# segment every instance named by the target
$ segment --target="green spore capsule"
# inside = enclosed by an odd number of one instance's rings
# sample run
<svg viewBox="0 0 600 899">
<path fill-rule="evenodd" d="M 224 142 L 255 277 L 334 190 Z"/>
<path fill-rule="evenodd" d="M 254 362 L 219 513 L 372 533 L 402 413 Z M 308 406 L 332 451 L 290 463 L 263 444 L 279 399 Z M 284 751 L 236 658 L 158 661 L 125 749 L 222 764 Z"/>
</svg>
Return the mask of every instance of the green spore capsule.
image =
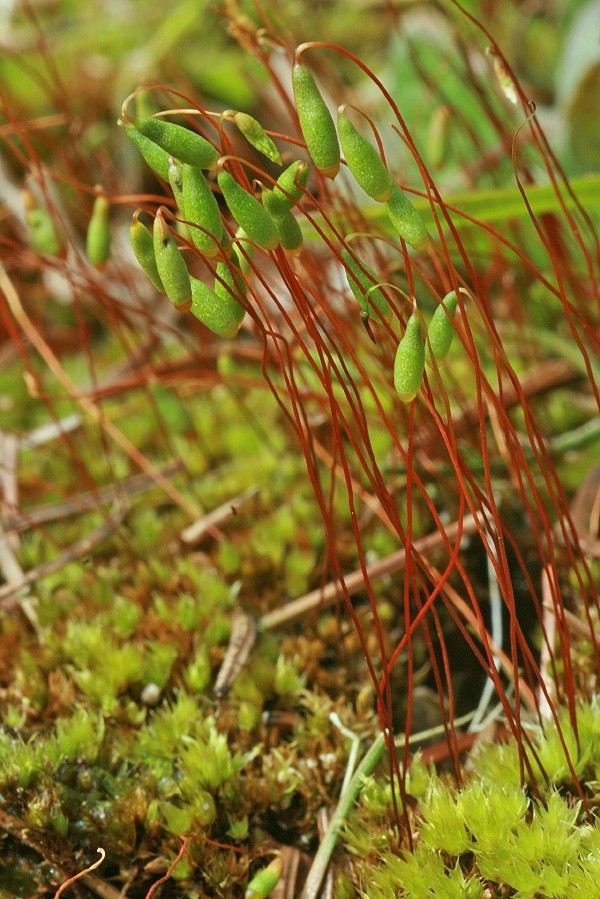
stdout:
<svg viewBox="0 0 600 899">
<path fill-rule="evenodd" d="M 169 160 L 170 154 L 148 138 L 135 129 L 133 125 L 125 124 L 124 129 L 126 134 L 139 150 L 145 161 L 154 172 L 165 181 L 169 181 Z"/>
<path fill-rule="evenodd" d="M 238 224 L 246 233 L 248 238 L 267 250 L 271 250 L 278 246 L 279 238 L 276 225 L 265 209 L 257 199 L 240 185 L 226 169 L 221 169 L 217 177 L 219 185 L 231 214 Z"/>
<path fill-rule="evenodd" d="M 391 198 L 386 202 L 386 209 L 389 219 L 403 240 L 416 250 L 421 251 L 425 249 L 429 242 L 429 236 L 422 217 L 404 193 L 393 181 Z"/>
<path fill-rule="evenodd" d="M 398 345 L 394 365 L 394 386 L 402 402 L 408 403 L 414 399 L 422 384 L 425 362 L 425 345 L 423 340 L 421 320 L 418 312 L 413 312 L 408 320 L 405 332 Z"/>
<path fill-rule="evenodd" d="M 183 162 L 205 169 L 213 168 L 216 164 L 219 155 L 217 149 L 207 140 L 196 132 L 161 118 L 140 116 L 136 118 L 133 123 L 136 130 L 159 146 L 170 155 Z"/>
<path fill-rule="evenodd" d="M 282 172 L 278 178 L 273 190 L 278 199 L 282 202 L 290 209 L 293 205 L 293 200 L 300 201 L 303 195 L 303 189 L 307 188 L 309 168 L 307 162 L 300 160 L 296 160 Z"/>
<path fill-rule="evenodd" d="M 455 334 L 454 321 L 458 300 L 456 291 L 450 291 L 443 299 L 436 309 L 429 325 L 427 333 L 426 361 L 431 366 L 433 357 L 438 364 L 445 359 L 449 352 Z"/>
<path fill-rule="evenodd" d="M 159 207 L 155 217 L 153 229 L 153 240 L 154 252 L 158 274 L 162 283 L 164 291 L 177 310 L 183 312 L 189 311 L 192 305 L 192 290 L 189 275 L 185 261 L 179 250 L 163 217 L 163 208 Z"/>
<path fill-rule="evenodd" d="M 342 105 L 338 110 L 338 132 L 343 153 L 349 169 L 359 186 L 373 199 L 379 202 L 385 202 L 390 199 L 392 192 L 392 179 L 376 148 L 358 132 L 345 113 L 346 106 Z"/>
<path fill-rule="evenodd" d="M 248 885 L 245 894 L 245 899 L 266 899 L 271 893 L 279 881 L 283 872 L 283 860 L 278 856 L 265 868 L 261 869 L 251 880 Z"/>
<path fill-rule="evenodd" d="M 342 248 L 341 254 L 346 268 L 345 274 L 349 286 L 361 307 L 361 314 L 364 319 L 368 319 L 372 312 L 372 307 L 376 308 L 384 319 L 389 321 L 392 316 L 392 310 L 388 301 L 381 288 L 377 287 L 378 279 L 376 272 L 369 266 L 361 260 L 361 265 L 368 274 L 363 271 L 347 249 Z"/>
<path fill-rule="evenodd" d="M 263 188 L 262 197 L 264 207 L 276 225 L 281 246 L 286 250 L 292 253 L 299 253 L 303 246 L 303 235 L 299 224 L 288 206 L 280 200 L 279 196 L 269 189 Z"/>
<path fill-rule="evenodd" d="M 200 281 L 191 277 L 192 298 L 191 313 L 211 331 L 221 337 L 228 339 L 234 338 L 238 332 L 245 313 L 243 308 L 232 295 L 225 291 L 225 296 L 219 296 L 212 288 Z"/>
<path fill-rule="evenodd" d="M 260 123 L 247 113 L 237 111 L 232 113 L 232 118 L 239 130 L 251 145 L 271 161 L 281 165 L 282 161 L 280 152 L 274 142 L 267 134 Z"/>
<path fill-rule="evenodd" d="M 86 250 L 89 261 L 99 270 L 103 270 L 110 256 L 111 242 L 111 234 L 109 217 L 110 213 L 110 204 L 107 198 L 99 195 L 95 197 L 93 208 L 86 235 Z"/>
<path fill-rule="evenodd" d="M 340 150 L 334 121 L 309 70 L 302 63 L 295 63 L 292 72 L 292 84 L 301 130 L 309 153 L 317 169 L 326 177 L 333 179 L 339 171 L 340 163 Z"/>
<path fill-rule="evenodd" d="M 63 247 L 58 235 L 51 216 L 48 210 L 38 204 L 33 194 L 26 189 L 22 194 L 26 221 L 29 233 L 29 243 L 33 250 L 40 253 L 57 256 L 62 253 Z"/>
<path fill-rule="evenodd" d="M 163 285 L 158 272 L 154 250 L 154 243 L 152 234 L 149 231 L 139 220 L 140 210 L 137 210 L 133 216 L 130 228 L 130 240 L 135 257 L 143 270 L 156 289 L 161 293 L 165 292 Z"/>
<path fill-rule="evenodd" d="M 182 204 L 180 208 L 185 219 L 191 223 L 190 230 L 190 236 L 193 243 L 202 254 L 210 258 L 216 256 L 221 249 L 224 230 L 218 203 L 203 173 L 198 167 L 182 164 Z"/>
</svg>

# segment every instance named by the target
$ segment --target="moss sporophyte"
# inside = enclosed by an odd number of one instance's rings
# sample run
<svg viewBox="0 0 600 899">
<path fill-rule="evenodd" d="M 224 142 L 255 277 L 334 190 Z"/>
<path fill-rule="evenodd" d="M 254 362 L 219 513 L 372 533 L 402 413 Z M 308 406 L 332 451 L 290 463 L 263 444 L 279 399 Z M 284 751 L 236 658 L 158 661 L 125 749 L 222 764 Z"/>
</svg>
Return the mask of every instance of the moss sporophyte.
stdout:
<svg viewBox="0 0 600 899">
<path fill-rule="evenodd" d="M 599 756 L 598 440 L 597 178 L 563 171 L 520 87 L 509 107 L 482 50 L 492 34 L 463 29 L 457 4 L 427 29 L 414 5 L 402 10 L 402 33 L 383 7 L 360 36 L 365 54 L 373 44 L 382 76 L 349 50 L 327 41 L 325 10 L 313 6 L 322 41 L 290 47 L 283 4 L 275 28 L 262 5 L 227 3 L 228 49 L 215 63 L 213 41 L 179 10 L 140 46 L 153 69 L 183 73 L 185 88 L 146 82 L 127 99 L 120 124 L 92 123 L 97 78 L 80 78 L 81 97 L 67 88 L 64 60 L 28 17 L 25 63 L 13 55 L 2 61 L 2 183 L 0 397 L 4 494 L 0 506 L 1 623 L 0 785 L 6 816 L 0 883 L 14 895 L 50 895 L 104 851 L 107 858 L 80 889 L 150 896 L 159 879 L 172 895 L 227 899 L 335 894 L 339 898 L 596 896 L 600 874 L 597 804 Z M 101 42 L 87 29 L 84 62 L 118 53 L 130 26 L 121 22 L 118 41 Z M 531 29 L 550 25 L 525 9 L 519 19 L 523 46 L 552 46 Z M 111 71 L 132 80 L 130 63 L 102 68 L 102 110 L 114 95 Z M 229 71 L 232 37 L 254 58 L 242 77 Z M 120 238 L 130 209 L 132 256 Z M 177 34 L 194 46 L 192 66 Z M 45 35 L 55 7 L 41 13 Z M 353 24 L 347 7 L 335 28 Z M 531 91 L 544 89 L 529 68 Z"/>
</svg>

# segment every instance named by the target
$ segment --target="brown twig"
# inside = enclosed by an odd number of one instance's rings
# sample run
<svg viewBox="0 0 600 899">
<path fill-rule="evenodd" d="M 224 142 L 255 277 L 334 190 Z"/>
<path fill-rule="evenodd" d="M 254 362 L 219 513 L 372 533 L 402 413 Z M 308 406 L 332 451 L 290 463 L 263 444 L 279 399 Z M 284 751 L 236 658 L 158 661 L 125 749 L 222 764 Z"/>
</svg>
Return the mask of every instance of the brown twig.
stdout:
<svg viewBox="0 0 600 899">
<path fill-rule="evenodd" d="M 238 512 L 239 508 L 258 494 L 259 490 L 258 486 L 252 486 L 215 509 L 207 513 L 184 529 L 181 534 L 181 540 L 185 543 L 191 545 L 199 543 L 207 533 L 211 533 L 217 528 Z"/>
</svg>

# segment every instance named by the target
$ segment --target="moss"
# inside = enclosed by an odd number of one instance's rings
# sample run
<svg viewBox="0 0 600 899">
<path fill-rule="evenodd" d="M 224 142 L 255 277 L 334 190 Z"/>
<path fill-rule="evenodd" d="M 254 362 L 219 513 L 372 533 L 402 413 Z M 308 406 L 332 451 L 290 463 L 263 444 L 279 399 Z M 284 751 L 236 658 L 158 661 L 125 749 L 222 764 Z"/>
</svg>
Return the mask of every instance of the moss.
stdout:
<svg viewBox="0 0 600 899">
<path fill-rule="evenodd" d="M 566 776 L 564 754 L 557 765 L 558 730 L 550 723 L 535 737 L 531 758 L 545 759 L 552 774 L 546 780 L 536 768 L 536 787 L 541 793 L 533 800 L 528 788 L 519 783 L 519 757 L 515 743 L 487 746 L 474 758 L 474 771 L 460 790 L 432 770 L 427 774 L 418 758 L 416 774 L 408 777 L 407 788 L 418 800 L 414 854 L 392 852 L 394 840 L 389 813 L 389 788 L 371 779 L 362 790 L 359 809 L 351 814 L 344 831 L 345 844 L 362 862 L 356 863 L 362 881 L 370 885 L 364 896 L 393 899 L 398 896 L 484 896 L 483 888 L 509 889 L 524 899 L 534 899 L 538 896 L 572 896 L 589 887 L 600 868 L 599 858 L 589 847 L 600 845 L 600 828 L 596 819 L 588 820 L 582 802 L 572 797 L 571 778 Z M 575 749 L 574 763 L 597 765 L 598 723 L 597 699 L 578 708 L 579 751 L 571 733 L 568 714 L 562 713 L 559 724 L 571 749 Z M 381 860 L 372 856 L 378 850 Z"/>
</svg>

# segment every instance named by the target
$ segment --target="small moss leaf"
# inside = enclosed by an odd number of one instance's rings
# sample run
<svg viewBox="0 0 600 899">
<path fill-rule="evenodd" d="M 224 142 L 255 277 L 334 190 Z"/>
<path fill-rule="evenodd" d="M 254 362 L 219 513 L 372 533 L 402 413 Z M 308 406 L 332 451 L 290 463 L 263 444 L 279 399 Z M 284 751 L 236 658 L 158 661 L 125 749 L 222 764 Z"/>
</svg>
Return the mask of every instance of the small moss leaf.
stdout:
<svg viewBox="0 0 600 899">
<path fill-rule="evenodd" d="M 213 168 L 216 164 L 219 155 L 217 149 L 205 138 L 196 132 L 161 118 L 140 116 L 136 118 L 133 123 L 136 130 L 162 148 L 168 154 L 183 162 L 205 169 Z"/>
<path fill-rule="evenodd" d="M 266 899 L 271 893 L 279 881 L 283 872 L 283 860 L 278 856 L 266 867 L 262 869 L 252 878 L 247 887 L 245 894 L 245 899 Z"/>
<path fill-rule="evenodd" d="M 303 246 L 303 235 L 299 224 L 288 206 L 271 190 L 263 188 L 262 197 L 264 207 L 276 225 L 281 246 L 291 253 L 299 253 Z"/>
<path fill-rule="evenodd" d="M 422 217 L 404 193 L 393 181 L 391 198 L 386 202 L 386 209 L 389 219 L 403 240 L 416 250 L 421 251 L 425 249 L 429 242 L 429 236 Z"/>
<path fill-rule="evenodd" d="M 139 220 L 140 210 L 137 210 L 133 216 L 130 228 L 130 240 L 135 257 L 143 270 L 156 289 L 161 293 L 165 292 L 163 285 L 158 272 L 154 250 L 153 236 L 145 226 Z"/>
<path fill-rule="evenodd" d="M 429 325 L 427 333 L 427 341 L 426 360 L 431 366 L 433 357 L 438 364 L 442 362 L 448 354 L 455 333 L 454 320 L 458 299 L 456 292 L 451 290 L 443 299 L 436 309 Z"/>
<path fill-rule="evenodd" d="M 91 264 L 100 270 L 104 269 L 110 255 L 111 241 L 111 234 L 109 217 L 110 211 L 110 203 L 106 197 L 99 195 L 94 200 L 92 215 L 89 222 L 86 237 L 86 246 L 87 256 Z"/>
<path fill-rule="evenodd" d="M 223 291 L 223 295 L 218 295 L 215 290 L 195 278 L 191 278 L 192 296 L 191 313 L 211 331 L 221 337 L 228 339 L 234 338 L 238 332 L 245 313 L 243 308 L 237 300 L 221 286 Z"/>
<path fill-rule="evenodd" d="M 227 170 L 221 168 L 217 177 L 219 185 L 231 214 L 238 224 L 245 231 L 248 238 L 267 250 L 273 249 L 280 243 L 277 228 L 272 219 L 258 200 L 241 186 Z"/>
<path fill-rule="evenodd" d="M 235 123 L 239 130 L 250 144 L 270 160 L 278 165 L 282 164 L 281 154 L 273 141 L 267 134 L 260 123 L 247 113 L 236 111 L 232 116 Z"/>
<path fill-rule="evenodd" d="M 399 343 L 395 357 L 394 370 L 394 385 L 399 397 L 403 402 L 408 403 L 414 399 L 422 384 L 425 361 L 425 345 L 423 340 L 421 320 L 418 312 L 413 312 L 408 321 L 405 332 Z"/>
<path fill-rule="evenodd" d="M 167 296 L 178 310 L 184 312 L 189 310 L 192 305 L 192 292 L 190 278 L 185 261 L 163 217 L 163 207 L 158 208 L 154 222 L 153 231 L 153 244 L 157 270 L 165 292 Z"/>
<path fill-rule="evenodd" d="M 141 134 L 132 124 L 125 124 L 124 129 L 126 134 L 139 150 L 145 161 L 154 172 L 165 181 L 169 181 L 169 158 L 170 154 L 148 138 Z"/>
<path fill-rule="evenodd" d="M 360 134 L 345 114 L 346 107 L 343 105 L 338 108 L 338 132 L 342 149 L 347 165 L 359 186 L 373 199 L 379 202 L 385 202 L 390 199 L 392 192 L 392 179 L 376 148 Z"/>
<path fill-rule="evenodd" d="M 339 170 L 340 162 L 340 150 L 334 121 L 308 68 L 300 63 L 295 63 L 292 72 L 292 84 L 301 130 L 309 153 L 317 169 L 326 177 L 333 179 Z"/>
<path fill-rule="evenodd" d="M 341 254 L 346 267 L 345 275 L 349 286 L 360 305 L 363 318 L 369 319 L 372 311 L 372 306 L 376 308 L 385 320 L 391 320 L 392 310 L 386 297 L 381 288 L 376 286 L 379 282 L 376 272 L 369 266 L 361 260 L 359 264 L 348 250 L 343 247 Z"/>
<path fill-rule="evenodd" d="M 214 257 L 220 251 L 223 237 L 223 225 L 217 201 L 203 173 L 198 167 L 182 164 L 182 203 L 181 210 L 185 219 L 191 223 L 190 232 L 191 240 L 201 253 L 210 258 Z"/>
<path fill-rule="evenodd" d="M 294 200 L 300 201 L 307 186 L 308 180 L 309 167 L 307 163 L 301 160 L 296 160 L 282 172 L 278 178 L 273 190 L 277 197 L 291 209 Z"/>
</svg>

